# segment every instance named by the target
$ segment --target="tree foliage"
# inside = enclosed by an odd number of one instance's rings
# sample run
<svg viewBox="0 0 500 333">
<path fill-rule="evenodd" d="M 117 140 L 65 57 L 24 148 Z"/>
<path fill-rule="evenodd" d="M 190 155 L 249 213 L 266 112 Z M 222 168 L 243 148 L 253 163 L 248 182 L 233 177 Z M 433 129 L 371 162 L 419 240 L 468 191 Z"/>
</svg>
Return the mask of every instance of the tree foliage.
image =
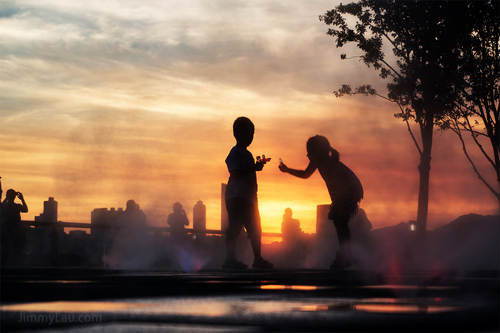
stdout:
<svg viewBox="0 0 500 333">
<path fill-rule="evenodd" d="M 469 101 L 465 98 L 467 92 L 473 95 L 470 77 L 482 76 L 475 73 L 465 77 L 463 72 L 474 71 L 475 64 L 466 59 L 468 52 L 482 52 L 472 50 L 479 41 L 473 41 L 476 36 L 471 27 L 476 26 L 477 35 L 480 33 L 479 24 L 469 22 L 476 8 L 470 1 L 407 1 L 391 0 L 385 1 L 361 0 L 354 3 L 342 4 L 320 16 L 320 20 L 331 26 L 327 33 L 335 38 L 337 48 L 350 43 L 356 43 L 357 48 L 363 52 L 359 60 L 378 71 L 381 78 L 389 80 L 386 95 L 380 94 L 368 84 L 353 89 L 348 85 L 344 85 L 334 93 L 338 96 L 359 94 L 379 96 L 398 104 L 400 112 L 394 115 L 406 122 L 420 156 L 420 182 L 417 220 L 422 230 L 426 228 L 427 219 L 430 167 L 433 133 L 434 127 L 449 128 L 461 117 L 463 125 L 464 114 L 457 115 L 457 105 L 461 105 L 463 111 L 467 109 L 472 112 L 475 97 L 469 95 Z M 411 121 L 417 122 L 420 130 L 420 141 L 412 134 L 410 125 Z M 388 58 L 384 53 L 384 43 L 390 46 L 393 54 Z M 347 55 L 343 54 L 340 59 L 347 59 Z"/>
<path fill-rule="evenodd" d="M 441 128 L 454 130 L 461 142 L 465 154 L 479 178 L 498 200 L 500 205 L 500 152 L 499 147 L 500 143 L 499 124 L 500 114 L 499 110 L 500 104 L 500 10 L 498 1 L 473 1 L 468 4 L 465 20 L 464 20 L 461 33 L 463 37 L 459 46 L 458 62 L 459 64 L 455 79 L 458 83 L 455 93 L 455 108 Z M 462 133 L 469 133 L 477 147 L 496 173 L 496 185 L 484 178 L 469 154 Z M 485 141 L 489 147 L 483 147 Z"/>
</svg>

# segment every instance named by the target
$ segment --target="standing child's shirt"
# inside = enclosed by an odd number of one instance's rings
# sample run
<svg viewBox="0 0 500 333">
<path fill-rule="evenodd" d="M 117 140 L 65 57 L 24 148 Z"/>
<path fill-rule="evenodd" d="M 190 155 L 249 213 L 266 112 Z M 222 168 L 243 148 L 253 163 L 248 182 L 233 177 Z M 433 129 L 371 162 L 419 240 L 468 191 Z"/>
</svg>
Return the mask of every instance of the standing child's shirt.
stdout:
<svg viewBox="0 0 500 333">
<path fill-rule="evenodd" d="M 254 170 L 242 176 L 237 178 L 230 176 L 228 182 L 226 189 L 225 198 L 226 200 L 234 198 L 243 198 L 251 200 L 253 202 L 257 202 L 257 184 L 256 171 Z M 246 149 L 236 146 L 234 146 L 231 150 L 225 161 L 229 172 L 240 169 L 252 168 L 255 164 L 253 155 Z"/>
</svg>

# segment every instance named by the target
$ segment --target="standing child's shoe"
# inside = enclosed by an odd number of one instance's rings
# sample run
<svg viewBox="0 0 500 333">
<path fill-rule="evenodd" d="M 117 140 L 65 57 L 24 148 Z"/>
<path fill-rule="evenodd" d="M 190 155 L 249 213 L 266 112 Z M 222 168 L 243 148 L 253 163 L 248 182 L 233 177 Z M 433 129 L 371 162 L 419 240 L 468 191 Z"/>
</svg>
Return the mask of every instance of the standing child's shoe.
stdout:
<svg viewBox="0 0 500 333">
<path fill-rule="evenodd" d="M 255 258 L 254 262 L 252 266 L 253 268 L 262 269 L 271 269 L 273 266 L 273 264 L 266 260 L 265 260 L 261 257 L 259 258 Z"/>
</svg>

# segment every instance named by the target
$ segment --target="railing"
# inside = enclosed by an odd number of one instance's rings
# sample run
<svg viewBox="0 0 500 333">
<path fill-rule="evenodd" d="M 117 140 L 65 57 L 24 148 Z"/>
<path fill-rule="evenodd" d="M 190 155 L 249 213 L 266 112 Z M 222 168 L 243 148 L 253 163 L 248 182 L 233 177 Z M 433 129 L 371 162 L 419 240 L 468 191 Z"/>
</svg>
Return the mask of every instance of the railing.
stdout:
<svg viewBox="0 0 500 333">
<path fill-rule="evenodd" d="M 58 234 L 57 229 L 60 228 L 94 229 L 120 229 L 120 225 L 99 225 L 89 223 L 71 222 L 57 222 L 35 221 L 21 221 L 22 224 L 26 226 L 45 227 L 52 227 L 51 238 L 51 266 L 57 266 L 58 250 Z M 197 230 L 190 228 L 186 228 L 187 234 L 201 234 L 220 235 L 224 235 L 226 231 L 218 230 Z M 145 230 L 157 233 L 169 232 L 171 228 L 167 227 L 147 226 Z M 269 237 L 282 237 L 281 233 L 262 232 L 262 236 Z"/>
</svg>

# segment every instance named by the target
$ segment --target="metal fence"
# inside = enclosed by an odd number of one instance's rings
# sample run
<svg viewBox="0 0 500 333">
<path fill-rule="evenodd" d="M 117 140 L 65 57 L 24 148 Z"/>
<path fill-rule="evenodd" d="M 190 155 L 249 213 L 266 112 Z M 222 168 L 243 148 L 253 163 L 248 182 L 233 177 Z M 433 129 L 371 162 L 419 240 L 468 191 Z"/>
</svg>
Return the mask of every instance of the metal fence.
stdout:
<svg viewBox="0 0 500 333">
<path fill-rule="evenodd" d="M 102 229 L 119 230 L 121 225 L 105 225 L 76 222 L 65 222 L 27 221 L 21 221 L 22 224 L 26 226 L 43 227 L 52 227 L 51 238 L 51 253 L 50 257 L 52 266 L 57 266 L 59 251 L 58 242 L 59 244 L 59 237 L 58 228 L 65 228 L 88 229 Z M 220 235 L 225 235 L 225 231 L 208 229 L 198 230 L 190 228 L 186 228 L 185 231 L 189 234 Z M 154 233 L 166 233 L 170 232 L 170 228 L 168 227 L 146 226 L 146 231 Z M 262 232 L 262 236 L 267 237 L 282 237 L 281 233 Z"/>
</svg>

